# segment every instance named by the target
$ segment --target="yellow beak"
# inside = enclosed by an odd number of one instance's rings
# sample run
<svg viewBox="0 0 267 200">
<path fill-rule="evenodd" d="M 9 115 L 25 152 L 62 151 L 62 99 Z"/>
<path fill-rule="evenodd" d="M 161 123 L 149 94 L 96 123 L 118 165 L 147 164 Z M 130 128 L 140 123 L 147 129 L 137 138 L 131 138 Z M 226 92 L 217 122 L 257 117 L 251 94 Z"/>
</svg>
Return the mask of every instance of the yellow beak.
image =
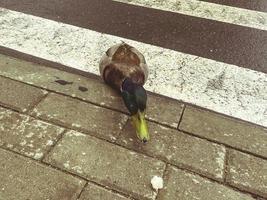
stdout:
<svg viewBox="0 0 267 200">
<path fill-rule="evenodd" d="M 138 111 L 135 115 L 132 116 L 132 123 L 135 129 L 136 129 L 137 137 L 144 143 L 145 143 L 150 139 L 148 130 L 147 125 L 145 118 L 145 112 Z"/>
</svg>

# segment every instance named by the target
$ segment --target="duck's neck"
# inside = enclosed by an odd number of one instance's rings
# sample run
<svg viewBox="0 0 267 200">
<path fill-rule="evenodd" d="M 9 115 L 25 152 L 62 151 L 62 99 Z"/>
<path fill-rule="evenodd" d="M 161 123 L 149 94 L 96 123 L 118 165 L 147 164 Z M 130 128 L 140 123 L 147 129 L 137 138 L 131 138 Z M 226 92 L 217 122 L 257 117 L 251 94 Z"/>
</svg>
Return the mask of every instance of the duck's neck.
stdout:
<svg viewBox="0 0 267 200">
<path fill-rule="evenodd" d="M 128 91 L 129 93 L 133 93 L 134 89 L 136 88 L 137 84 L 136 84 L 129 78 L 127 78 L 123 81 L 121 89 L 123 91 Z"/>
</svg>

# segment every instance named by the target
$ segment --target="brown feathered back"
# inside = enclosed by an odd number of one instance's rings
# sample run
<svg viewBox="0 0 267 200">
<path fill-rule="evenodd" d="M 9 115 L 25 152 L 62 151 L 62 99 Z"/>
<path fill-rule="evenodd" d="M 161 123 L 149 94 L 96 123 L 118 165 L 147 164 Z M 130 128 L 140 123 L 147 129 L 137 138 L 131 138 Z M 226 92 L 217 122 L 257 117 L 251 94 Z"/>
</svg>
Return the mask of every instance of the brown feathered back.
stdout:
<svg viewBox="0 0 267 200">
<path fill-rule="evenodd" d="M 130 78 L 133 82 L 138 84 L 143 85 L 147 79 L 148 73 L 146 62 L 144 57 L 138 50 L 131 46 L 125 43 L 123 43 L 111 47 L 107 51 L 103 56 L 100 62 L 99 68 L 101 75 L 105 82 L 115 89 L 120 90 L 122 83 L 126 77 Z"/>
</svg>

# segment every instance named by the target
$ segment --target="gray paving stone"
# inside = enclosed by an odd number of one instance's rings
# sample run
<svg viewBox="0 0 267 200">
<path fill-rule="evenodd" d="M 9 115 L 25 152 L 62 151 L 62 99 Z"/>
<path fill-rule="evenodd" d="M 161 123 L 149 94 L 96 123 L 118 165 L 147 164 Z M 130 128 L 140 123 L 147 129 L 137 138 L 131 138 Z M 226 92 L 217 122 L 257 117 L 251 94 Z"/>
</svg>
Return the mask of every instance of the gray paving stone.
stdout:
<svg viewBox="0 0 267 200">
<path fill-rule="evenodd" d="M 177 128 L 182 112 L 184 105 L 175 100 L 161 96 L 153 95 L 149 94 L 151 95 L 148 95 L 147 110 L 147 118 L 153 121 L 166 125 L 176 128 Z"/>
<path fill-rule="evenodd" d="M 185 111 L 180 125 L 180 129 L 189 132 L 193 133 L 200 136 L 226 144 L 230 146 L 262 156 L 267 158 L 267 129 L 266 129 L 233 119 L 225 117 L 224 116 L 207 111 L 200 110 L 189 106 L 185 108 Z"/>
<path fill-rule="evenodd" d="M 266 198 L 256 197 L 256 200 L 266 200 Z"/>
<path fill-rule="evenodd" d="M 43 90 L 15 81 L 6 78 L 0 77 L 0 104 L 5 106 L 10 107 L 19 111 L 21 111 L 25 112 L 41 99 L 47 92 Z"/>
<path fill-rule="evenodd" d="M 58 92 L 66 94 L 71 96 L 75 96 L 80 98 L 94 103 L 103 105 L 121 110 L 126 111 L 124 105 L 120 96 L 113 90 L 101 81 L 93 78 L 92 77 L 88 78 L 52 68 L 25 61 L 0 54 L 0 75 L 2 75 L 13 79 L 18 80 L 41 87 Z"/>
<path fill-rule="evenodd" d="M 78 199 L 81 200 L 132 200 L 129 198 L 127 198 L 119 194 L 117 194 L 105 188 L 89 183 L 88 185 L 82 193 L 80 198 Z"/>
<path fill-rule="evenodd" d="M 256 157 L 236 151 L 230 151 L 230 152 L 228 164 L 229 165 L 228 169 L 229 169 L 227 178 L 227 182 L 232 185 L 243 190 L 248 191 L 252 193 L 257 194 L 266 198 L 267 198 L 267 161 L 260 158 Z"/>
<path fill-rule="evenodd" d="M 41 159 L 46 152 L 50 149 L 64 129 L 35 119 L 31 117 L 24 115 L 2 108 L 0 108 L 0 146 L 10 149 L 24 155 L 31 157 L 35 159 Z"/>
<path fill-rule="evenodd" d="M 71 172 L 100 184 L 105 185 L 113 189 L 132 196 L 138 199 L 155 199 L 156 193 L 151 189 L 150 182 L 151 178 L 155 175 L 162 176 L 165 168 L 165 164 L 158 160 L 128 150 L 88 135 L 83 134 L 73 131 L 71 131 L 66 133 L 62 139 L 49 154 L 45 159 L 46 162 Z"/>
<path fill-rule="evenodd" d="M 119 113 L 84 102 L 68 97 L 56 94 L 49 94 L 32 112 L 41 118 L 50 120 L 56 123 L 73 128 L 84 131 L 97 136 L 103 138 L 110 140 L 115 140 L 128 118 L 126 115 Z"/>
<path fill-rule="evenodd" d="M 166 128 L 160 125 L 153 123 L 149 123 L 148 125 L 151 137 L 151 139 L 148 143 L 144 145 L 139 142 L 136 138 L 136 134 L 130 122 L 129 121 L 123 130 L 121 135 L 117 142 L 122 145 L 133 150 L 146 153 L 148 155 L 162 159 L 174 165 L 189 169 L 215 179 L 219 180 L 223 180 L 224 172 L 225 153 L 226 151 L 223 146 L 212 143 L 205 140 L 190 136 L 174 129 Z"/>
<path fill-rule="evenodd" d="M 52 169 L 37 162 L 32 161 L 14 153 L 9 152 L 5 150 L 0 150 L 0 199 L 7 200 L 60 200 L 75 200 L 86 182 L 70 175 L 64 173 L 60 171 Z"/>
<path fill-rule="evenodd" d="M 66 94 L 70 96 L 74 96 L 90 102 L 122 111 L 127 112 L 123 102 L 119 94 L 113 90 L 101 81 L 93 78 L 88 78 L 63 71 L 51 68 L 25 61 L 6 56 L 0 54 L 0 75 L 4 76 L 40 87 L 47 88 L 47 89 Z M 171 126 L 176 128 L 181 115 L 183 105 L 174 100 L 159 96 L 148 94 L 147 113 L 147 118 L 157 122 Z"/>
<path fill-rule="evenodd" d="M 181 200 L 191 200 L 195 199 L 200 200 L 254 200 L 251 196 L 241 193 L 225 186 L 196 175 L 194 175 L 185 171 L 177 169 L 173 167 L 169 167 L 167 170 L 165 185 L 163 189 L 160 192 L 157 200 L 170 200 L 174 199 Z"/>
</svg>

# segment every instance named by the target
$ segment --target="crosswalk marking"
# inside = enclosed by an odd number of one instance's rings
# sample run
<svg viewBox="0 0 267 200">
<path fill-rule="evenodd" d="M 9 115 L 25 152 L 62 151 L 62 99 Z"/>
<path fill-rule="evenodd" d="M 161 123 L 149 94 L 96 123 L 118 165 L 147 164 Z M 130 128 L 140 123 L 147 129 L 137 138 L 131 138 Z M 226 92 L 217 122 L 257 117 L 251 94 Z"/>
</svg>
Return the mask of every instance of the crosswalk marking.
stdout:
<svg viewBox="0 0 267 200">
<path fill-rule="evenodd" d="M 196 0 L 159 0 L 155 1 L 147 0 L 112 0 L 114 1 L 126 3 L 134 5 L 142 6 L 151 8 L 163 10 L 193 16 L 208 19 L 229 23 L 244 26 L 263 30 L 267 30 L 267 13 L 251 10 L 223 5 Z"/>
<path fill-rule="evenodd" d="M 1 9 L 2 15 L 0 15 L 0 35 L 6 35 L 0 38 L 0 45 L 39 57 L 95 74 L 99 74 L 98 69 L 98 63 L 100 58 L 107 48 L 116 43 L 123 41 L 127 42 L 143 52 L 145 56 L 150 69 L 149 78 L 145 86 L 149 91 L 154 92 L 187 102 L 238 118 L 265 126 L 267 126 L 267 75 L 263 73 L 220 62 L 159 47 L 115 36 L 104 34 L 86 29 L 26 14 L 5 9 Z"/>
</svg>

